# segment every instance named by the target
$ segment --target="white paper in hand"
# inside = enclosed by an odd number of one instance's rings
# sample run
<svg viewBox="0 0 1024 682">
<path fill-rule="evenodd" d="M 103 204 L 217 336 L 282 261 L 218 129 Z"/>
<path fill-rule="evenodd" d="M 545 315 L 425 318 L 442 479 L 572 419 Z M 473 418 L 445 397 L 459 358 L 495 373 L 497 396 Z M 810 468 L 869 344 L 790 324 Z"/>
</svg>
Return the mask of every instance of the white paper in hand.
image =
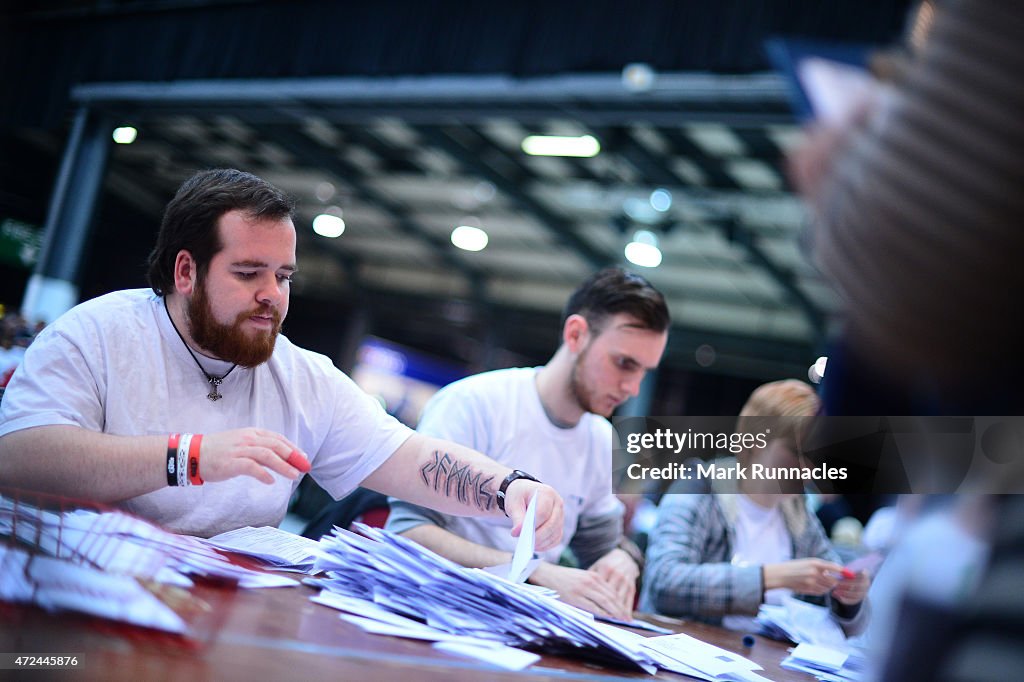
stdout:
<svg viewBox="0 0 1024 682">
<path fill-rule="evenodd" d="M 522 524 L 521 532 L 514 552 L 509 571 L 508 580 L 516 583 L 526 581 L 528 565 L 534 557 L 535 547 L 536 491 L 531 499 Z"/>
</svg>

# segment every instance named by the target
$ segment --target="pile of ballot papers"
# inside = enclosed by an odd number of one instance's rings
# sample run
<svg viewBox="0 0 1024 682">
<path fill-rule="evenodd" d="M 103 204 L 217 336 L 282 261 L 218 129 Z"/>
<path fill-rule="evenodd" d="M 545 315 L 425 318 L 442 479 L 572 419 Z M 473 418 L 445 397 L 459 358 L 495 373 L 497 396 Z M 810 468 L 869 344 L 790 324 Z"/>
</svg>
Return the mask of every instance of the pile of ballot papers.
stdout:
<svg viewBox="0 0 1024 682">
<path fill-rule="evenodd" d="M 314 565 L 319 542 L 274 527 L 254 527 L 248 526 L 226 532 L 202 541 L 206 544 L 216 548 L 242 554 L 258 559 L 274 570 L 303 573 L 316 573 Z"/>
<path fill-rule="evenodd" d="M 864 676 L 867 658 L 862 648 L 852 645 L 831 615 L 827 607 L 811 604 L 789 596 L 779 605 L 761 605 L 757 619 L 765 635 L 780 639 L 786 639 L 799 643 L 790 656 L 782 662 L 782 667 L 812 673 L 820 679 L 832 682 L 839 681 L 858 680 Z"/>
<path fill-rule="evenodd" d="M 514 668 L 516 660 L 530 662 L 536 658 L 518 647 L 555 654 L 571 655 L 653 674 L 660 667 L 708 679 L 764 682 L 754 671 L 761 668 L 751 661 L 683 634 L 649 638 L 596 620 L 592 615 L 555 598 L 549 591 L 510 581 L 486 570 L 464 568 L 401 536 L 356 523 L 359 534 L 339 529 L 322 539 L 316 566 L 327 574 L 325 579 L 308 582 L 323 589 L 313 601 L 346 612 L 341 617 L 369 632 L 434 641 L 444 650 L 478 657 L 495 664 Z"/>
<path fill-rule="evenodd" d="M 339 529 L 321 540 L 322 552 L 315 565 L 329 577 L 316 583 L 324 590 L 345 597 L 358 600 L 426 626 L 442 633 L 513 646 L 533 646 L 552 652 L 572 652 L 624 666 L 653 671 L 653 662 L 646 656 L 606 635 L 585 612 L 522 584 L 510 582 L 484 570 L 464 568 L 399 535 L 357 524 L 360 535 Z"/>
<path fill-rule="evenodd" d="M 831 616 L 831 612 L 827 607 L 808 603 L 793 597 L 786 597 L 781 604 L 775 605 L 761 604 L 757 618 L 757 621 L 765 635 L 778 639 L 787 639 L 794 642 L 842 648 L 846 647 L 846 636 L 838 624 Z"/>
<path fill-rule="evenodd" d="M 842 649 L 810 644 L 799 644 L 781 664 L 783 668 L 806 672 L 825 682 L 849 682 L 862 679 L 867 671 L 868 660 L 863 651 L 852 647 Z"/>
<path fill-rule="evenodd" d="M 193 577 L 246 587 L 296 586 L 297 582 L 290 578 L 256 571 L 231 563 L 225 556 L 196 538 L 169 533 L 146 521 L 121 512 L 84 509 L 53 511 L 21 501 L 0 496 L 0 600 L 17 603 L 33 603 L 52 611 L 70 610 L 177 633 L 186 633 L 187 627 L 179 617 L 139 583 L 137 579 L 190 588 Z"/>
</svg>

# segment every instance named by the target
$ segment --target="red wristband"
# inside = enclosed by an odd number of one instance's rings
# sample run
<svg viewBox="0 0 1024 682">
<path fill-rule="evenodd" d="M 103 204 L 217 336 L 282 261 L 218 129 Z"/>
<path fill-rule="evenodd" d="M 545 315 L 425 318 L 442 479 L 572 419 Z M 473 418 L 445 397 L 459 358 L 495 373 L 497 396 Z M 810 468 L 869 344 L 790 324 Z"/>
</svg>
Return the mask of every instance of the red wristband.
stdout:
<svg viewBox="0 0 1024 682">
<path fill-rule="evenodd" d="M 200 450 L 202 438 L 202 434 L 193 434 L 189 447 L 187 469 L 189 483 L 194 486 L 202 485 L 204 482 L 200 475 L 199 468 Z"/>
</svg>

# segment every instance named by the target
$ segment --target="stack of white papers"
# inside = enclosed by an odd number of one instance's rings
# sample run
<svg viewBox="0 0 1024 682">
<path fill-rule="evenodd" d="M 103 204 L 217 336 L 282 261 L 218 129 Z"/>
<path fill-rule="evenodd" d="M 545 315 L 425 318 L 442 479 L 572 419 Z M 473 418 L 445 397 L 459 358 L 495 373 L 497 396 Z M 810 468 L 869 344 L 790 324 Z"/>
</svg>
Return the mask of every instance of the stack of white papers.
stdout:
<svg viewBox="0 0 1024 682">
<path fill-rule="evenodd" d="M 167 532 L 144 520 L 117 511 L 98 513 L 82 509 L 63 514 L 60 526 L 56 531 L 60 534 L 59 556 L 97 567 L 109 572 L 116 572 L 184 585 L 192 583 L 181 580 L 187 576 L 248 588 L 297 586 L 298 582 L 290 578 L 257 571 L 233 564 L 224 556 L 198 538 Z"/>
<path fill-rule="evenodd" d="M 847 682 L 863 679 L 867 668 L 867 658 L 862 650 L 849 647 L 842 649 L 810 644 L 799 644 L 781 664 L 785 668 L 809 673 L 826 682 Z"/>
<path fill-rule="evenodd" d="M 247 526 L 218 535 L 201 541 L 211 546 L 256 558 L 270 565 L 276 570 L 309 573 L 315 573 L 314 563 L 319 546 L 319 542 L 276 528 Z"/>
<path fill-rule="evenodd" d="M 356 523 L 360 535 L 337 528 L 321 540 L 315 567 L 327 573 L 329 579 L 307 583 L 324 588 L 312 601 L 346 612 L 340 617 L 372 633 L 432 641 L 437 649 L 477 658 L 498 667 L 520 669 L 533 663 L 539 657 L 514 647 L 527 647 L 555 654 L 574 655 L 654 674 L 659 667 L 709 679 L 765 682 L 755 671 L 759 666 L 742 657 L 685 636 L 651 638 L 595 620 L 593 615 L 557 599 L 557 594 L 524 583 L 534 557 L 533 500 L 529 506 L 511 565 L 486 569 L 466 569 L 401 536 Z M 649 629 L 662 629 L 634 620 L 627 625 L 641 624 Z"/>
<path fill-rule="evenodd" d="M 780 639 L 788 639 L 794 642 L 822 645 L 843 650 L 846 646 L 846 637 L 839 625 L 831 616 L 830 610 L 826 607 L 808 603 L 792 597 L 786 597 L 781 605 L 761 605 L 757 619 L 767 635 Z"/>
<path fill-rule="evenodd" d="M 629 639 L 639 635 L 595 622 L 592 615 L 526 586 L 507 581 L 483 570 L 463 568 L 403 537 L 359 524 L 361 535 L 338 529 L 323 538 L 316 568 L 327 573 L 328 579 L 317 582 L 325 591 L 314 600 L 352 614 L 343 618 L 373 632 L 464 644 L 459 653 L 502 646 L 537 648 L 552 653 L 570 653 L 653 673 L 656 669 L 650 656 L 640 647 L 632 644 Z M 492 663 L 502 657 L 490 653 L 482 657 Z"/>
<path fill-rule="evenodd" d="M 43 556 L 31 556 L 21 548 L 0 546 L 0 599 L 15 603 L 32 603 L 51 611 L 70 610 L 179 634 L 186 632 L 186 624 L 176 613 L 144 588 L 131 576 L 107 573 L 87 566 L 73 564 L 61 559 Z"/>
<path fill-rule="evenodd" d="M 117 511 L 101 512 L 80 509 L 63 512 L 43 510 L 20 500 L 16 502 L 0 496 L 0 548 L 4 537 L 15 538 L 31 550 L 31 555 L 17 547 L 8 547 L 0 557 L 0 600 L 34 603 L 48 609 L 74 610 L 174 632 L 183 632 L 184 626 L 173 612 L 140 586 L 136 578 L 190 588 L 195 577 L 246 587 L 295 586 L 298 581 L 234 565 L 224 556 L 196 538 L 169 533 L 145 521 Z"/>
<path fill-rule="evenodd" d="M 649 638 L 642 641 L 642 646 L 656 654 L 657 662 L 659 666 L 672 671 L 708 680 L 724 680 L 732 682 L 771 682 L 754 671 L 762 669 L 760 665 L 748 659 L 685 634 L 676 634 Z"/>
</svg>

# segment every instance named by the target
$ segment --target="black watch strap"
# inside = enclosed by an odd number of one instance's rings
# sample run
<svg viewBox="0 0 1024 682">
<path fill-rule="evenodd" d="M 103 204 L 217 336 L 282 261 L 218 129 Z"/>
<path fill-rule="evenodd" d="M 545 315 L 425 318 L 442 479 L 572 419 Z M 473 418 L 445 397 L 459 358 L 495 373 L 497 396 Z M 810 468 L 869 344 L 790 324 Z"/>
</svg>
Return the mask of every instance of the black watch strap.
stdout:
<svg viewBox="0 0 1024 682">
<path fill-rule="evenodd" d="M 541 482 L 537 478 L 521 470 L 515 469 L 505 477 L 500 486 L 496 496 L 499 509 L 508 516 L 505 506 L 506 491 L 512 482 L 519 479 L 525 479 L 537 482 Z"/>
</svg>

